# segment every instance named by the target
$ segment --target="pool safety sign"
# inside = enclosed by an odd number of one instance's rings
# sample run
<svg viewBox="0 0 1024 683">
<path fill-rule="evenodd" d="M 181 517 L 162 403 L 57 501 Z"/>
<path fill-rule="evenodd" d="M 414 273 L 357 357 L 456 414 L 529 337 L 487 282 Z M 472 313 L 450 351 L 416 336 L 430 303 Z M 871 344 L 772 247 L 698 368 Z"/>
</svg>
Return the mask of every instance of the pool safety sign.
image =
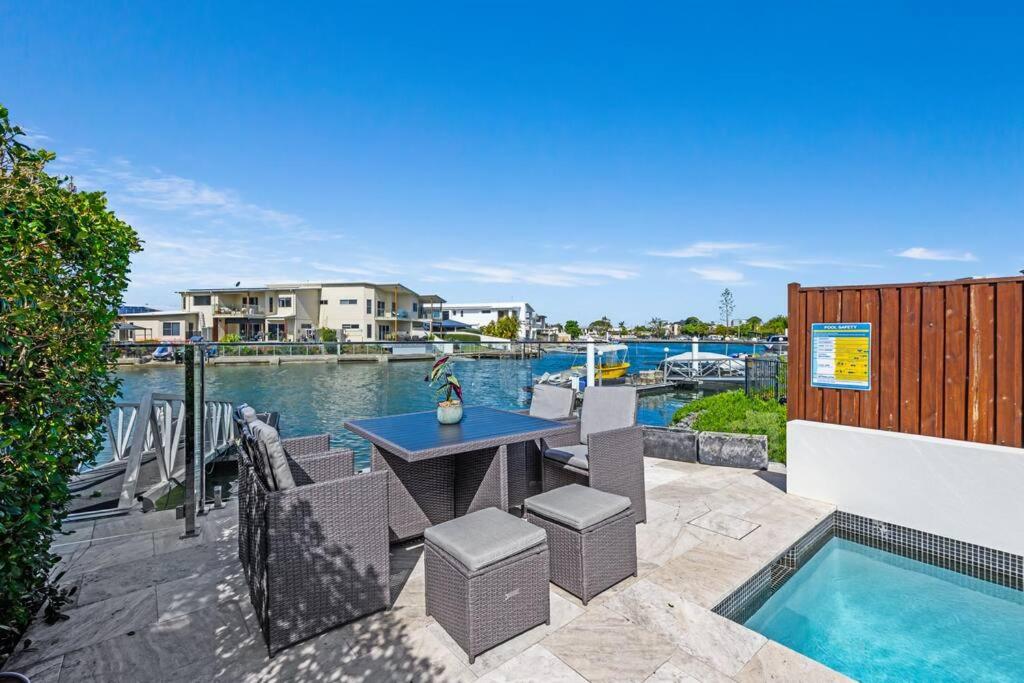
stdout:
<svg viewBox="0 0 1024 683">
<path fill-rule="evenodd" d="M 839 389 L 870 390 L 871 323 L 813 323 L 811 327 L 811 385 L 815 387 Z"/>
</svg>

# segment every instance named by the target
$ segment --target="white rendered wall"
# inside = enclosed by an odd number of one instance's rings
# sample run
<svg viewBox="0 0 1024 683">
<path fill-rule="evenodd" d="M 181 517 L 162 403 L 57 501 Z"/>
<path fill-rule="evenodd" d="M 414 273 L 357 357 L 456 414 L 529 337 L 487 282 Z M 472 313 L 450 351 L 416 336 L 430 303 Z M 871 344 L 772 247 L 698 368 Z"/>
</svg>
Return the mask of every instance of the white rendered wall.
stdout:
<svg viewBox="0 0 1024 683">
<path fill-rule="evenodd" d="M 1016 554 L 1024 554 L 1024 449 L 797 420 L 787 423 L 787 489 L 789 493 L 832 503 L 840 510 Z"/>
</svg>

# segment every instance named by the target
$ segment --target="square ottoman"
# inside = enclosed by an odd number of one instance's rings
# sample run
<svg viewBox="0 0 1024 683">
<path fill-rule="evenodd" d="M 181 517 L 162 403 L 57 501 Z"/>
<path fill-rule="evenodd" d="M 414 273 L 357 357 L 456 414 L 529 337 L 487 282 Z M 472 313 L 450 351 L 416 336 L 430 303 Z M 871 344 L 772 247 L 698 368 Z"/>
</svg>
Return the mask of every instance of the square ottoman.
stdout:
<svg viewBox="0 0 1024 683">
<path fill-rule="evenodd" d="M 433 617 L 467 653 L 471 665 L 477 655 L 537 625 L 550 622 L 549 583 L 550 558 L 545 530 L 496 508 L 487 508 L 426 529 L 424 533 L 425 545 L 425 604 L 427 614 Z"/>
<path fill-rule="evenodd" d="M 529 498 L 525 502 L 526 520 L 546 531 L 551 555 L 551 581 L 579 598 L 585 606 L 591 598 L 629 576 L 637 576 L 637 564 L 635 516 L 628 498 L 572 483 Z"/>
</svg>

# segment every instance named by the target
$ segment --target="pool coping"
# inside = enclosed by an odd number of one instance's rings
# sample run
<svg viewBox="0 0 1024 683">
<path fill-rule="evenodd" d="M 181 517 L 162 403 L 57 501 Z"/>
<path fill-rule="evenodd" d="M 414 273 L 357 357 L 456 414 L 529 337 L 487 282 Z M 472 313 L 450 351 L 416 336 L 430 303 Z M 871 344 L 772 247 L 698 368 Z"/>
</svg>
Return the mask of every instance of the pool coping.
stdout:
<svg viewBox="0 0 1024 683">
<path fill-rule="evenodd" d="M 810 559 L 827 542 L 834 537 L 843 538 L 1005 587 L 1024 592 L 1024 556 L 1014 554 L 842 511 L 837 509 L 713 607 L 711 611 L 742 625 Z"/>
</svg>

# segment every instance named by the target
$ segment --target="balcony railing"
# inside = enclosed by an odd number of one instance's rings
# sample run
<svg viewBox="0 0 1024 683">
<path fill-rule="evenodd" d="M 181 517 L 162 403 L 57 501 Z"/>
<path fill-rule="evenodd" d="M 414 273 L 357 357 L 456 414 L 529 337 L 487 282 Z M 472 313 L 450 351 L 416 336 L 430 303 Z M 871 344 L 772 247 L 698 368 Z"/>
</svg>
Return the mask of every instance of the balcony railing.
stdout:
<svg viewBox="0 0 1024 683">
<path fill-rule="evenodd" d="M 214 315 L 254 316 L 255 315 L 261 316 L 266 315 L 266 310 L 258 306 L 240 306 L 234 307 L 222 305 L 218 305 L 214 310 Z"/>
</svg>

